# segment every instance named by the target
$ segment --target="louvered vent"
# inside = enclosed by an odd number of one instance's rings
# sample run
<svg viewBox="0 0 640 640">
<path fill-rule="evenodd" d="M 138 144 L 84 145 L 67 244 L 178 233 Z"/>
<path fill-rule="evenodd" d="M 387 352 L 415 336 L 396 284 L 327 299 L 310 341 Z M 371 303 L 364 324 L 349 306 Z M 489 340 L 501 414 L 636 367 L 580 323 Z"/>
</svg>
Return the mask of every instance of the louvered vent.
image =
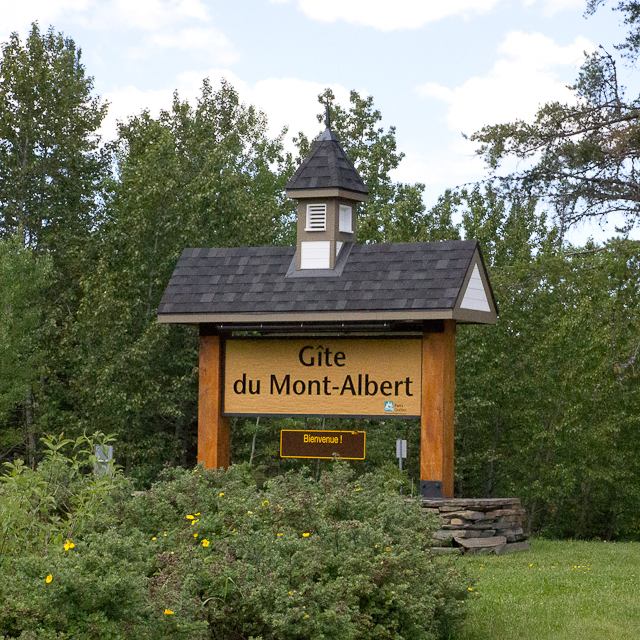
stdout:
<svg viewBox="0 0 640 640">
<path fill-rule="evenodd" d="M 306 231 L 326 231 L 326 204 L 309 204 L 307 207 L 307 220 Z"/>
</svg>

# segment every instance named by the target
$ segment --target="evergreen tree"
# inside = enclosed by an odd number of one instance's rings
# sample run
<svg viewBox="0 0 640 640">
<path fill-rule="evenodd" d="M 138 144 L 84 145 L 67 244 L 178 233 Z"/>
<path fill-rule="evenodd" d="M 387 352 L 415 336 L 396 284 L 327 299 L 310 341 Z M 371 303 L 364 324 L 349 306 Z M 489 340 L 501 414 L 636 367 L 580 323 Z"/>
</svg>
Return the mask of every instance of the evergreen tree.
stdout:
<svg viewBox="0 0 640 640">
<path fill-rule="evenodd" d="M 54 32 L 52 28 L 43 34 L 35 22 L 24 44 L 15 32 L 3 47 L 0 62 L 0 235 L 5 237 L 19 230 L 24 236 L 24 244 L 40 251 L 51 250 L 57 262 L 65 263 L 71 247 L 86 237 L 93 225 L 97 187 L 104 174 L 105 162 L 98 149 L 99 139 L 96 133 L 106 113 L 107 106 L 91 94 L 94 79 L 85 75 L 85 70 L 80 61 L 81 53 L 72 40 Z"/>
</svg>

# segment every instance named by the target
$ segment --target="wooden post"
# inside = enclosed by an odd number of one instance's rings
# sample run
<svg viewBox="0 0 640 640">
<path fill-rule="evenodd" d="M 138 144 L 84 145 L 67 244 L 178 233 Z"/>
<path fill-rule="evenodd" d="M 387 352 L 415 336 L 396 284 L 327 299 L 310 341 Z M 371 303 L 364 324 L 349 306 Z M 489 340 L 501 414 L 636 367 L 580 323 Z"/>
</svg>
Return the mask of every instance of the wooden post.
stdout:
<svg viewBox="0 0 640 640">
<path fill-rule="evenodd" d="M 203 462 L 206 468 L 228 468 L 230 455 L 230 420 L 222 415 L 222 395 L 223 391 L 222 366 L 222 342 L 219 335 L 208 335 L 205 329 L 201 324 L 199 358 L 199 395 L 198 418 L 198 463 Z"/>
<path fill-rule="evenodd" d="M 443 333 L 423 333 L 422 370 L 421 444 L 421 454 L 420 471 L 422 496 L 453 498 L 454 402 L 455 374 L 455 320 L 445 320 Z"/>
</svg>

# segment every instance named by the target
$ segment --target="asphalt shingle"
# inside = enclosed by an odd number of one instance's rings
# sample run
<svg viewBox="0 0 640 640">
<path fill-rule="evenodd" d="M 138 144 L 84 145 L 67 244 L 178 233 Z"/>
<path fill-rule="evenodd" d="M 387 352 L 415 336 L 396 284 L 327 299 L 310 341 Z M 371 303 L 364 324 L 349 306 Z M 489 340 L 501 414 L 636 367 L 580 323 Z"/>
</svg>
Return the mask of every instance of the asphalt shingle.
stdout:
<svg viewBox="0 0 640 640">
<path fill-rule="evenodd" d="M 448 310 L 454 307 L 478 243 L 474 240 L 428 243 L 406 243 L 353 245 L 341 275 L 334 277 L 286 277 L 287 272 L 295 253 L 295 247 L 247 247 L 204 249 L 185 249 L 177 265 L 158 308 L 159 317 L 171 314 L 263 314 L 283 312 L 324 312 L 347 311 Z"/>
<path fill-rule="evenodd" d="M 298 168 L 287 185 L 286 190 L 310 190 L 315 189 L 338 188 L 368 195 L 368 190 L 351 162 L 347 157 L 334 133 L 328 127 L 314 143 L 309 154 Z"/>
</svg>

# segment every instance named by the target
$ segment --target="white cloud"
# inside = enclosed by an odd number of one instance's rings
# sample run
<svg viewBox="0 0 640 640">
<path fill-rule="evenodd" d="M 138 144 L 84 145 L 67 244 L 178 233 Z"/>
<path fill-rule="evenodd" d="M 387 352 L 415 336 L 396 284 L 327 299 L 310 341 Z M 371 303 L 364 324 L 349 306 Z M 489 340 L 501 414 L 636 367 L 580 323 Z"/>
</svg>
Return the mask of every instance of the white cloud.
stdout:
<svg viewBox="0 0 640 640">
<path fill-rule="evenodd" d="M 470 17 L 475 14 L 485 13 L 494 8 L 502 0 L 317 0 L 294 0 L 299 8 L 308 18 L 327 23 L 332 23 L 342 20 L 348 23 L 371 27 L 383 31 L 391 31 L 401 29 L 418 29 L 428 23 L 454 16 Z M 543 15 L 549 17 L 565 9 L 584 9 L 584 0 L 522 0 L 525 6 L 541 3 Z M 269 0 L 278 5 L 292 0 Z"/>
<path fill-rule="evenodd" d="M 271 135 L 276 135 L 284 126 L 289 126 L 289 134 L 288 139 L 302 131 L 308 136 L 313 138 L 320 132 L 323 127 L 315 117 L 322 109 L 316 98 L 329 85 L 336 96 L 336 101 L 342 105 L 349 105 L 349 90 L 339 85 L 328 83 L 319 83 L 293 78 L 270 78 L 260 81 L 252 87 L 247 87 L 246 92 L 241 97 L 264 111 L 268 118 Z"/>
<path fill-rule="evenodd" d="M 76 13 L 86 11 L 92 3 L 92 0 L 5 0 L 1 3 L 0 36 L 5 39 L 11 32 L 16 31 L 24 35 L 31 23 L 37 20 L 42 29 L 46 28 L 59 17 L 67 13 Z"/>
<path fill-rule="evenodd" d="M 502 56 L 486 76 L 470 78 L 459 87 L 452 88 L 429 82 L 417 88 L 418 94 L 424 98 L 433 97 L 449 104 L 446 120 L 451 129 L 471 133 L 486 125 L 518 119 L 528 120 L 532 118 L 540 105 L 550 101 L 570 101 L 573 96 L 564 82 L 559 81 L 555 68 L 559 66 L 579 66 L 583 59 L 583 51 L 593 49 L 593 45 L 585 38 L 579 37 L 571 44 L 564 47 L 557 45 L 552 39 L 541 34 L 527 34 L 520 32 L 510 32 L 497 50 Z"/>
<path fill-rule="evenodd" d="M 110 0 L 106 1 L 92 0 L 90 13 L 85 12 L 79 19 L 87 26 L 94 29 L 107 29 L 115 27 L 119 29 L 136 29 L 144 31 L 153 31 L 173 28 L 182 23 L 191 21 L 206 22 L 210 21 L 209 13 L 205 4 L 200 0 Z"/>
<path fill-rule="evenodd" d="M 117 121 L 126 121 L 129 116 L 137 115 L 147 108 L 155 118 L 159 113 L 160 109 L 168 109 L 171 105 L 173 91 L 171 89 L 142 91 L 132 86 L 129 86 L 105 93 L 101 96 L 110 103 L 108 113 L 100 129 L 100 133 L 104 141 L 115 139 L 117 132 Z"/>
<path fill-rule="evenodd" d="M 209 77 L 215 89 L 222 78 L 226 78 L 239 93 L 241 101 L 255 106 L 267 115 L 269 126 L 269 135 L 273 137 L 279 134 L 283 127 L 289 126 L 289 133 L 286 140 L 286 148 L 293 152 L 292 136 L 302 131 L 309 137 L 315 137 L 322 127 L 317 121 L 314 115 L 322 110 L 316 98 L 327 86 L 331 86 L 339 103 L 343 105 L 349 104 L 349 90 L 339 85 L 328 83 L 323 84 L 292 78 L 267 78 L 251 86 L 228 69 L 213 68 L 205 71 L 191 71 L 180 74 L 175 87 L 182 100 L 188 100 L 193 106 L 200 93 L 203 79 Z M 101 133 L 105 140 L 113 139 L 117 131 L 117 120 L 125 121 L 129 116 L 138 114 L 147 108 L 153 117 L 157 117 L 161 109 L 171 108 L 174 87 L 158 90 L 140 91 L 131 85 L 114 91 L 105 93 L 104 98 L 110 102 L 109 113 L 102 126 Z"/>
<path fill-rule="evenodd" d="M 194 27 L 171 32 L 159 32 L 152 35 L 146 40 L 147 45 L 146 52 L 155 47 L 188 51 L 200 50 L 209 53 L 216 63 L 224 65 L 232 64 L 238 61 L 239 55 L 234 46 L 221 31 L 212 27 Z"/>
<path fill-rule="evenodd" d="M 170 49 L 208 54 L 209 64 L 227 66 L 238 61 L 240 55 L 224 33 L 212 26 L 208 9 L 202 0 L 24 0 L 20 2 L 14 0 L 3 14 L 0 24 L 0 36 L 9 36 L 9 31 L 1 32 L 4 25 L 25 35 L 31 22 L 37 18 L 43 28 L 60 20 L 72 24 L 76 24 L 93 31 L 129 32 L 126 37 L 129 44 L 126 50 L 129 58 L 137 59 L 151 57 L 160 49 Z M 9 1 L 0 0 L 1 5 Z"/>
<path fill-rule="evenodd" d="M 563 10 L 579 9 L 579 10 L 584 12 L 585 4 L 584 0 L 541 0 L 543 13 L 545 16 L 550 17 Z M 539 2 L 539 0 L 524 0 L 525 6 L 529 6 Z"/>
<path fill-rule="evenodd" d="M 446 153 L 430 154 L 414 149 L 408 149 L 399 167 L 392 174 L 393 179 L 408 183 L 420 182 L 428 186 L 432 185 L 441 189 L 443 185 L 453 186 L 478 180 L 484 175 L 485 171 L 483 161 L 474 155 L 474 149 L 466 140 L 454 140 L 449 146 Z"/>
<path fill-rule="evenodd" d="M 501 0 L 358 0 L 296 0 L 300 10 L 312 19 L 327 23 L 343 20 L 349 23 L 372 27 L 381 31 L 390 31 L 400 29 L 414 29 L 419 28 L 430 22 L 457 15 L 467 16 L 488 11 Z M 287 2 L 290 0 L 270 0 L 277 3 Z"/>
<path fill-rule="evenodd" d="M 8 36 L 10 32 L 17 31 L 24 35 L 32 22 L 37 20 L 43 29 L 61 20 L 79 24 L 90 29 L 99 30 L 115 29 L 122 30 L 132 29 L 146 32 L 176 29 L 195 22 L 198 26 L 211 20 L 206 4 L 201 0 L 1 0 L 0 36 Z"/>
</svg>

